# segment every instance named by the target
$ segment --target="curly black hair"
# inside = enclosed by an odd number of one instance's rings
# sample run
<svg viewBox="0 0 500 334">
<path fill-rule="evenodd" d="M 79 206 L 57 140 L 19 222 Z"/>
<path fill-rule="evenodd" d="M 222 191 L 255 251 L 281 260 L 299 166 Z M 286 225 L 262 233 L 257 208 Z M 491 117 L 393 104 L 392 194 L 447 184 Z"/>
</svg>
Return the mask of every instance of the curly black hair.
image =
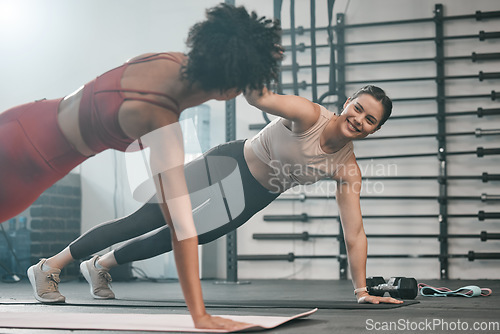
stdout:
<svg viewBox="0 0 500 334">
<path fill-rule="evenodd" d="M 250 15 L 243 6 L 237 7 L 226 4 L 221 4 L 206 11 L 207 20 L 197 23 L 191 27 L 186 43 L 189 48 L 187 65 L 183 69 L 183 77 L 192 83 L 199 83 L 205 91 L 219 90 L 221 92 L 235 88 L 243 92 L 247 87 L 251 89 L 260 89 L 274 81 L 278 80 L 279 71 L 281 31 L 280 23 L 276 20 L 267 19 L 263 17 L 258 17 L 254 11 Z"/>
</svg>

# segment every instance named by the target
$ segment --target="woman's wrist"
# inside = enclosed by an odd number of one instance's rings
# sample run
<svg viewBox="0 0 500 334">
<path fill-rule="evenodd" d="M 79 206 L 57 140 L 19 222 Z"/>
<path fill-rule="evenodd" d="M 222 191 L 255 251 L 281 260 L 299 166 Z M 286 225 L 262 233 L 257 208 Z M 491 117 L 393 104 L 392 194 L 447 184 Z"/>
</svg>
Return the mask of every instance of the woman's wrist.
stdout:
<svg viewBox="0 0 500 334">
<path fill-rule="evenodd" d="M 360 292 L 356 294 L 355 293 L 357 300 L 357 302 L 360 303 L 365 303 L 365 298 L 369 296 L 369 293 L 367 291 L 364 291 Z"/>
<path fill-rule="evenodd" d="M 366 286 L 364 287 L 354 289 L 354 294 L 357 295 L 360 293 L 365 292 L 367 292 L 368 291 Z"/>
<path fill-rule="evenodd" d="M 354 289 L 354 295 L 356 296 L 358 304 L 359 303 L 364 303 L 366 298 L 369 295 L 368 292 L 366 285 L 365 287 L 362 287 Z"/>
<path fill-rule="evenodd" d="M 193 322 L 195 322 L 196 323 L 205 319 L 207 319 L 211 317 L 211 315 L 206 312 L 202 313 L 198 313 L 198 314 L 191 313 L 191 318 L 192 316 Z"/>
</svg>

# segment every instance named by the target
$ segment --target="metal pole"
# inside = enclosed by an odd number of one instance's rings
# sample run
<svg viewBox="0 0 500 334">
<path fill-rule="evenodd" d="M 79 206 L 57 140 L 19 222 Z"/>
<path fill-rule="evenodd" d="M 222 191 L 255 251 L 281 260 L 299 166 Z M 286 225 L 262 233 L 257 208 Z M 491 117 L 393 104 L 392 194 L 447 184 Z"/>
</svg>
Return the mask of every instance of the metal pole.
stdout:
<svg viewBox="0 0 500 334">
<path fill-rule="evenodd" d="M 337 14 L 336 19 L 335 31 L 337 40 L 335 46 L 331 51 L 332 55 L 336 50 L 337 56 L 337 66 L 331 67 L 331 78 L 336 79 L 334 87 L 330 86 L 330 91 L 336 92 L 338 113 L 340 114 L 343 108 L 343 104 L 346 99 L 345 92 L 345 50 L 344 45 L 345 39 L 344 18 L 344 14 Z M 347 255 L 347 251 L 344 238 L 343 229 L 340 216 L 338 216 L 337 219 L 339 223 L 339 255 L 338 259 L 339 265 L 339 278 L 342 280 L 347 280 L 348 264 Z M 330 15 L 333 16 L 333 2 L 329 2 L 329 7 Z M 330 65 L 336 65 L 334 63 Z"/>
<path fill-rule="evenodd" d="M 229 232 L 226 236 L 226 281 L 234 283 L 238 281 L 237 264 L 237 235 L 236 230 Z M 236 139 L 236 103 L 234 99 L 226 101 L 226 142 Z M 225 0 L 225 3 L 235 6 L 235 0 Z"/>
<path fill-rule="evenodd" d="M 311 45 L 311 73 L 312 77 L 311 79 L 312 87 L 311 85 L 312 91 L 312 98 L 313 102 L 318 103 L 317 84 L 317 70 L 316 47 L 316 19 L 315 15 L 316 5 L 316 0 L 310 0 L 310 15 L 311 27 L 310 31 Z M 298 71 L 298 63 L 296 68 L 294 63 L 295 70 Z"/>
<path fill-rule="evenodd" d="M 294 67 L 297 62 L 297 58 L 295 25 L 295 0 L 291 0 L 290 3 L 290 14 L 291 36 L 292 58 L 292 66 L 293 70 L 292 71 L 293 85 L 294 95 L 299 95 L 298 79 L 297 70 L 298 72 L 298 68 Z"/>
<path fill-rule="evenodd" d="M 439 185 L 439 196 L 443 198 L 447 198 L 447 168 L 446 133 L 446 125 L 445 84 L 444 52 L 443 6 L 440 4 L 435 4 L 435 30 L 436 36 L 435 43 L 436 47 L 437 101 L 438 141 L 439 174 L 443 181 Z M 448 279 L 448 240 L 446 236 L 448 235 L 448 219 L 447 221 L 448 211 L 447 202 L 444 201 L 439 204 L 439 208 L 440 240 L 440 275 L 441 279 Z"/>
<path fill-rule="evenodd" d="M 337 106 L 340 115 L 343 109 L 343 105 L 347 98 L 345 90 L 345 51 L 345 31 L 344 14 L 337 14 L 337 19 L 335 28 L 337 39 L 335 46 L 337 53 L 337 57 L 338 61 L 337 66 L 337 85 L 336 89 L 337 97 Z"/>
<path fill-rule="evenodd" d="M 281 21 L 281 15 L 283 0 L 274 0 L 273 5 L 273 12 L 274 18 L 280 21 Z M 283 94 L 282 83 L 282 72 L 284 71 L 280 71 L 279 76 L 279 81 L 277 84 L 277 91 L 279 94 Z M 266 120 L 267 115 L 263 112 L 263 115 Z"/>
</svg>

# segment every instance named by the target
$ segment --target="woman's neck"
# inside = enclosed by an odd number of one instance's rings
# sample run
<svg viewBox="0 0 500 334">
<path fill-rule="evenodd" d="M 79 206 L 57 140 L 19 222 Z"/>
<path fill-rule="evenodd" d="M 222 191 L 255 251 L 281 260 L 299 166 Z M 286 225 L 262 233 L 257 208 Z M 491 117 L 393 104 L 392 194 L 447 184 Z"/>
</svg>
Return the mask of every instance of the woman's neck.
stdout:
<svg viewBox="0 0 500 334">
<path fill-rule="evenodd" d="M 181 111 L 191 107 L 197 106 L 203 103 L 215 98 L 214 94 L 212 94 L 202 89 L 199 85 L 195 83 L 191 84 L 186 81 L 183 81 L 183 85 L 180 86 L 178 91 L 176 95 L 177 100 L 179 104 L 179 108 Z"/>
<path fill-rule="evenodd" d="M 349 141 L 351 140 L 342 135 L 340 129 L 342 118 L 338 116 L 333 116 L 323 130 L 320 138 L 320 142 L 322 150 L 326 153 L 332 154 L 336 152 L 346 145 Z"/>
</svg>

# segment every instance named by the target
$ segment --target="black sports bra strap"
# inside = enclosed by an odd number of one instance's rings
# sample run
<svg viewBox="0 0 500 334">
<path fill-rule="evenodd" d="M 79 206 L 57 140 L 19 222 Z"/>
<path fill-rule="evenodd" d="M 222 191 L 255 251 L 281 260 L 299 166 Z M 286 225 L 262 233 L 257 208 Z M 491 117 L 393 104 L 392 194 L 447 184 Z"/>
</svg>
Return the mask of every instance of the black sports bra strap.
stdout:
<svg viewBox="0 0 500 334">
<path fill-rule="evenodd" d="M 146 102 L 151 104 L 156 105 L 165 109 L 173 111 L 178 114 L 180 113 L 178 105 L 175 102 L 175 105 L 173 109 L 172 106 L 165 103 L 159 102 L 161 101 L 156 101 L 151 99 L 136 97 L 131 97 L 129 98 L 124 98 L 123 101 L 139 101 Z"/>
<path fill-rule="evenodd" d="M 179 109 L 179 105 L 177 101 L 173 98 L 166 94 L 158 92 L 152 91 L 132 89 L 108 89 L 106 90 L 100 90 L 95 92 L 95 94 L 104 93 L 115 92 L 119 92 L 121 93 L 126 92 L 144 94 L 149 94 L 163 97 L 169 99 L 173 104 L 177 111 Z M 124 100 L 138 100 L 148 102 L 165 107 L 168 104 L 164 104 L 158 101 L 155 101 L 150 99 L 138 97 L 127 97 L 129 98 L 124 98 Z M 173 106 L 168 106 L 169 109 Z"/>
</svg>

